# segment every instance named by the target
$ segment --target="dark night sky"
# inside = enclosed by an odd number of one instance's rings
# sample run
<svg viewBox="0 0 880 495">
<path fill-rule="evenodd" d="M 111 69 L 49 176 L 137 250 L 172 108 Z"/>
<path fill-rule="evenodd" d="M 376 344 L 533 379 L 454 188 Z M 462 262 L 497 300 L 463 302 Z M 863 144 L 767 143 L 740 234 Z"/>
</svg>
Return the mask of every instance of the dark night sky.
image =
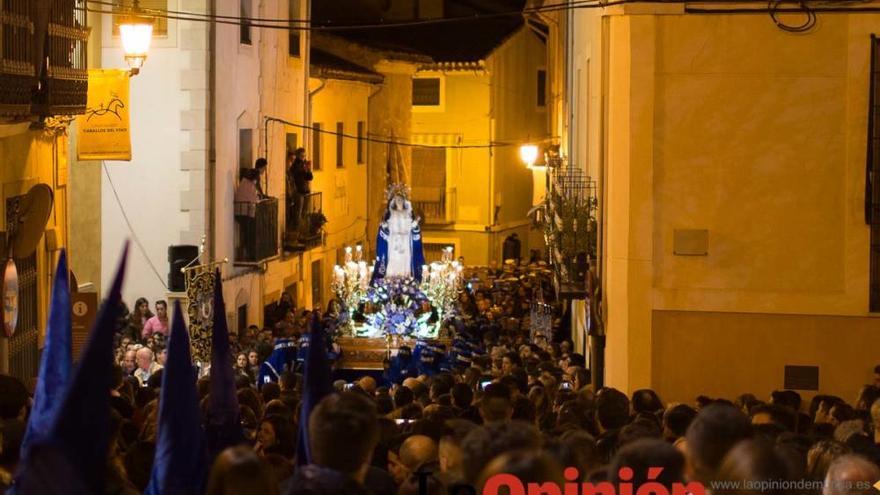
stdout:
<svg viewBox="0 0 880 495">
<path fill-rule="evenodd" d="M 339 24 L 371 22 L 381 21 L 384 13 L 392 1 L 397 2 L 408 2 L 413 0 L 319 0 L 312 3 L 312 20 L 317 24 Z M 526 0 L 444 0 L 444 12 L 446 17 L 454 17 L 485 13 L 506 12 L 520 10 L 525 6 Z"/>
</svg>

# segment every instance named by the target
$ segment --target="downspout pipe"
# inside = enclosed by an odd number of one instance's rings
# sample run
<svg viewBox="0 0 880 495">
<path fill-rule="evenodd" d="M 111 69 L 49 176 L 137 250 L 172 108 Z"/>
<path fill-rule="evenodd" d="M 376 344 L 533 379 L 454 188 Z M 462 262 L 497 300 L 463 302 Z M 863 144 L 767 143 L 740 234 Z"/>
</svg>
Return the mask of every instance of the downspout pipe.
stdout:
<svg viewBox="0 0 880 495">
<path fill-rule="evenodd" d="M 207 125 L 208 129 L 207 183 L 209 184 L 208 191 L 208 203 L 207 207 L 208 223 L 207 241 L 208 260 L 215 260 L 217 251 L 216 246 L 217 241 L 216 222 L 216 102 L 216 48 L 217 30 L 215 22 L 210 22 L 208 26 L 208 111 Z M 208 0 L 210 13 L 213 19 L 217 14 L 217 0 Z"/>
<path fill-rule="evenodd" d="M 318 87 L 313 90 L 308 90 L 308 84 L 306 84 L 306 106 L 308 109 L 307 118 L 304 123 L 308 127 L 307 134 L 310 139 L 312 140 L 308 141 L 304 138 L 304 143 L 302 144 L 313 142 L 313 137 L 315 132 L 313 128 L 312 115 L 311 111 L 313 98 L 325 88 L 327 80 L 322 78 Z"/>
<path fill-rule="evenodd" d="M 311 104 L 311 99 L 312 95 L 309 90 L 310 72 L 311 33 L 311 29 L 300 31 L 304 34 L 303 61 L 303 121 L 310 129 L 312 125 Z M 309 25 L 311 28 L 311 1 L 305 1 L 305 14 L 304 18 L 309 20 Z M 304 134 L 303 144 L 308 143 Z M 311 138 L 311 132 L 309 132 L 307 137 Z"/>
</svg>

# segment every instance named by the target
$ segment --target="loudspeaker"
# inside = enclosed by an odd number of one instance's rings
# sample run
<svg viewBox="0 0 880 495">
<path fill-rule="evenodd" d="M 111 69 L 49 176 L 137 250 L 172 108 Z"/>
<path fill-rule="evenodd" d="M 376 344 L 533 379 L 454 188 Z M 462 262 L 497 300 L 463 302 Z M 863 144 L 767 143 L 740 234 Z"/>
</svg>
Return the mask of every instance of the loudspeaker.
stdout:
<svg viewBox="0 0 880 495">
<path fill-rule="evenodd" d="M 168 289 L 172 292 L 181 292 L 185 291 L 185 278 L 181 270 L 196 259 L 199 255 L 199 247 L 191 245 L 181 245 L 173 246 L 168 246 L 168 260 L 169 264 L 168 283 Z"/>
</svg>

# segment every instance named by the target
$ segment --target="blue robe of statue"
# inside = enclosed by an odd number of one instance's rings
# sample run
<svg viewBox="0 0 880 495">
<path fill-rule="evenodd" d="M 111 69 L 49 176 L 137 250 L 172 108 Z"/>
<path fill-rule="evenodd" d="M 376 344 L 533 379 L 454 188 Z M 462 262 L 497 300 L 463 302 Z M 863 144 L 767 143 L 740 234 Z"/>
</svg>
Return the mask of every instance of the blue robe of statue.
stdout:
<svg viewBox="0 0 880 495">
<path fill-rule="evenodd" d="M 390 231 L 388 224 L 391 208 L 391 202 L 389 202 L 388 208 L 384 216 L 377 235 L 376 248 L 377 257 L 371 279 L 371 283 L 375 283 L 377 280 L 385 278 L 389 261 L 389 245 Z M 411 228 L 411 259 L 410 263 L 412 276 L 415 280 L 420 282 L 422 277 L 422 268 L 424 264 L 424 257 L 420 225 L 416 224 Z"/>
</svg>

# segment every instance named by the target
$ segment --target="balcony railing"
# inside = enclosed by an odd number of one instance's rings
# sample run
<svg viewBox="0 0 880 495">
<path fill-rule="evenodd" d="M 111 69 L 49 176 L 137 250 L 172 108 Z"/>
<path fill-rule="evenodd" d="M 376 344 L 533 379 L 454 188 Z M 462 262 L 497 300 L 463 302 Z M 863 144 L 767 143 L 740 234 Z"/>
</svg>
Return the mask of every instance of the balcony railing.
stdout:
<svg viewBox="0 0 880 495">
<path fill-rule="evenodd" d="M 34 112 L 41 115 L 71 115 L 84 113 L 86 108 L 88 87 L 87 54 L 87 42 L 89 33 L 86 22 L 85 0 L 49 0 L 49 10 L 48 37 L 44 50 L 44 57 L 47 62 L 45 83 L 41 91 L 37 93 L 34 103 Z"/>
<path fill-rule="evenodd" d="M 260 262 L 277 255 L 278 251 L 278 198 L 267 197 L 262 199 L 253 207 L 251 203 L 235 202 L 237 236 L 236 241 L 235 262 L 251 263 Z M 244 219 L 250 208 L 254 208 L 254 215 L 251 220 Z M 249 220 L 253 222 L 252 226 L 248 225 Z"/>
<path fill-rule="evenodd" d="M 29 0 L 7 0 L 0 3 L 0 61 L 0 114 L 4 117 L 19 117 L 29 115 L 33 89 L 37 86 L 36 72 L 34 65 L 33 45 L 34 37 L 34 24 L 29 15 Z"/>
<path fill-rule="evenodd" d="M 445 189 L 441 188 L 419 187 L 413 187 L 412 192 L 414 210 L 421 215 L 425 225 L 447 225 L 455 222 L 456 188 Z"/>
<path fill-rule="evenodd" d="M 326 221 L 322 208 L 322 192 L 313 192 L 305 196 L 300 222 L 296 222 L 292 217 L 294 213 L 293 208 L 289 209 L 285 230 L 286 244 L 295 249 L 310 249 L 324 245 L 324 225 Z"/>
<path fill-rule="evenodd" d="M 86 21 L 85 0 L 0 0 L 0 118 L 8 120 L 24 120 L 31 116 L 75 115 L 85 112 L 88 86 L 87 57 L 88 28 Z"/>
</svg>

